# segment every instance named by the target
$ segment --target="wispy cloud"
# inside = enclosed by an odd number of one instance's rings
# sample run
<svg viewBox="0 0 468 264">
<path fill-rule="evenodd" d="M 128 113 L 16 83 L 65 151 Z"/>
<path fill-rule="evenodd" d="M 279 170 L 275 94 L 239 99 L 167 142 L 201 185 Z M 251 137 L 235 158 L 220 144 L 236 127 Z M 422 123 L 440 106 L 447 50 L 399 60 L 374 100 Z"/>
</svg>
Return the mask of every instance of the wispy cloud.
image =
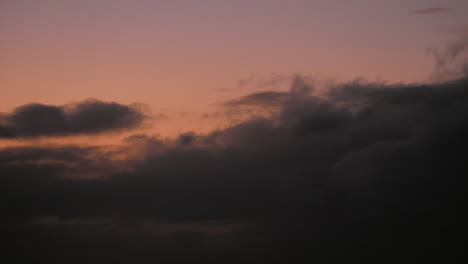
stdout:
<svg viewBox="0 0 468 264">
<path fill-rule="evenodd" d="M 453 25 L 451 26 L 445 26 L 441 27 L 441 31 L 442 29 L 444 32 L 461 35 L 468 35 L 468 25 Z"/>
<path fill-rule="evenodd" d="M 440 7 L 433 7 L 431 8 L 427 8 L 415 10 L 411 12 L 411 14 L 422 15 L 430 15 L 446 13 L 453 13 L 454 11 L 448 8 Z"/>
</svg>

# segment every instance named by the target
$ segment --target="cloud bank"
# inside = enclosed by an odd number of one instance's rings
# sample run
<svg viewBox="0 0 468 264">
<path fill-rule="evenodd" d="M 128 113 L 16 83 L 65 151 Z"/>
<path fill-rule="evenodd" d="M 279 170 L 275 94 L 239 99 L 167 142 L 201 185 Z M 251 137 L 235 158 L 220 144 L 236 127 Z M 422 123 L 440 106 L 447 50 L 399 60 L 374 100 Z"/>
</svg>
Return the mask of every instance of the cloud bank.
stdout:
<svg viewBox="0 0 468 264">
<path fill-rule="evenodd" d="M 407 254 L 420 260 L 463 254 L 456 249 L 465 234 L 466 218 L 463 213 L 468 169 L 464 154 L 468 146 L 468 79 L 464 78 L 435 84 L 395 85 L 358 81 L 333 86 L 324 94 L 315 94 L 314 88 L 299 77 L 292 82 L 290 92 L 253 94 L 228 103 L 232 108 L 255 104 L 259 107 L 276 107 L 277 111 L 263 117 L 255 116 L 228 128 L 202 135 L 186 133 L 175 139 L 164 140 L 151 135 L 135 135 L 125 140 L 126 146 L 108 151 L 78 147 L 11 148 L 0 150 L 0 205 L 6 217 L 1 220 L 1 227 L 10 250 L 6 252 L 19 260 L 41 259 L 53 263 L 101 263 L 148 263 L 161 262 L 184 263 L 195 260 L 205 263 L 294 263 L 302 259 L 327 263 L 376 256 L 401 256 Z M 63 176 L 79 172 L 84 166 L 90 171 L 110 172 L 106 177 L 86 178 Z M 116 159 L 121 153 L 140 153 L 140 158 Z M 58 127 L 61 134 L 83 130 Z M 11 120 L 25 112 L 21 108 L 7 118 Z M 114 128 L 118 122 L 112 122 L 100 129 Z M 87 116 L 87 111 L 81 110 L 74 115 Z M 115 170 L 123 164 L 130 170 Z M 59 108 L 51 108 L 51 112 L 62 113 Z M 95 124 L 84 117 L 84 124 Z M 18 118 L 18 124 L 30 124 Z M 54 132 L 46 131 L 35 134 L 49 134 Z"/>
</svg>

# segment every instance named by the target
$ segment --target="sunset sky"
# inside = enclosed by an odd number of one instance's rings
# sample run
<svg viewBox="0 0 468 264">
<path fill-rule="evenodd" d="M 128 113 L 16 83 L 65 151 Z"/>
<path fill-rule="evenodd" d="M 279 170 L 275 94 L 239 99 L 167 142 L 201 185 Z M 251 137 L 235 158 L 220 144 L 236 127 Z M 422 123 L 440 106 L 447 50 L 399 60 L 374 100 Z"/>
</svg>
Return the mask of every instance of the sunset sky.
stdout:
<svg viewBox="0 0 468 264">
<path fill-rule="evenodd" d="M 0 248 L 13 260 L 1 263 L 297 263 L 304 257 L 311 263 L 340 263 L 344 260 L 389 256 L 400 258 L 406 253 L 423 260 L 462 254 L 454 249 L 466 235 L 466 218 L 462 216 L 466 198 L 468 111 L 468 0 L 56 0 L 0 0 L 0 209 L 0 232 L 6 245 Z"/>
<path fill-rule="evenodd" d="M 79 101 L 91 98 L 126 103 L 140 102 L 148 105 L 153 114 L 170 116 L 169 120 L 160 123 L 158 132 L 167 135 L 188 130 L 205 130 L 213 125 L 213 120 L 198 120 L 220 102 L 252 91 L 238 87 L 241 80 L 268 80 L 276 76 L 305 75 L 320 79 L 352 80 L 358 77 L 389 82 L 426 82 L 434 66 L 434 59 L 425 51 L 429 48 L 440 48 L 448 41 L 457 37 L 453 30 L 466 30 L 468 6 L 465 0 L 434 1 L 422 0 L 365 0 L 337 1 L 323 0 L 311 1 L 299 0 L 285 1 L 267 0 L 211 1 L 149 0 L 133 1 L 111 0 L 52 0 L 16 1 L 1 1 L 0 46 L 2 57 L 0 64 L 0 83 L 2 95 L 1 111 L 11 111 L 14 107 L 30 102 L 61 104 Z M 423 13 L 413 11 L 441 5 L 448 10 Z M 272 87 L 257 87 L 253 81 L 246 88 L 267 90 Z"/>
</svg>

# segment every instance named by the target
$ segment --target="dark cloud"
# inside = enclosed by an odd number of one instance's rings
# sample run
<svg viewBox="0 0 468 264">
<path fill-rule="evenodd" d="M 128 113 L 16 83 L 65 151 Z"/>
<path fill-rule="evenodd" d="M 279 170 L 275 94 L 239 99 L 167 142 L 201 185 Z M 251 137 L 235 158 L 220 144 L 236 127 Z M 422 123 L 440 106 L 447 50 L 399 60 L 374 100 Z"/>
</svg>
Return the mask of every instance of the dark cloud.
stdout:
<svg viewBox="0 0 468 264">
<path fill-rule="evenodd" d="M 95 100 L 89 100 L 80 103 L 61 106 L 56 106 L 40 104 L 35 103 L 22 106 L 15 109 L 12 113 L 0 115 L 0 138 L 21 138 L 76 135 L 83 134 L 94 134 L 121 130 L 135 128 L 141 125 L 143 121 L 147 118 L 137 106 L 129 106 L 123 105 L 113 102 L 108 103 Z"/>
<path fill-rule="evenodd" d="M 288 93 L 285 92 L 269 91 L 247 95 L 237 100 L 232 100 L 225 103 L 226 106 L 255 106 L 266 107 L 275 106 L 281 105 L 288 96 Z"/>
<path fill-rule="evenodd" d="M 0 150 L 0 204 L 3 215 L 1 226 L 9 254 L 26 262 L 36 258 L 56 264 L 75 256 L 71 261 L 93 263 L 107 262 L 120 263 L 185 262 L 195 260 L 216 263 L 294 263 L 304 258 L 310 261 L 339 263 L 345 258 L 362 258 L 366 256 L 402 256 L 406 254 L 421 260 L 460 254 L 456 249 L 466 234 L 464 210 L 467 168 L 465 153 L 468 148 L 468 82 L 466 78 L 436 84 L 392 85 L 357 81 L 332 87 L 327 93 L 318 96 L 307 82 L 298 77 L 292 83 L 290 92 L 282 93 L 280 102 L 276 96 L 263 96 L 259 106 L 277 104 L 278 111 L 268 116 L 253 117 L 236 125 L 204 135 L 186 133 L 175 139 L 166 140 L 146 135 L 136 135 L 126 139 L 126 146 L 110 150 L 103 147 L 26 147 Z M 106 177 L 68 177 L 94 172 L 105 173 Z M 143 158 L 131 158 L 131 152 L 145 153 Z M 258 98 L 257 94 L 241 98 Z M 130 157 L 118 159 L 123 153 Z"/>
<path fill-rule="evenodd" d="M 228 119 L 231 123 L 231 125 L 240 123 L 250 118 L 269 117 L 281 110 L 285 103 L 296 97 L 309 96 L 314 89 L 311 78 L 297 75 L 289 77 L 289 91 L 279 91 L 271 90 L 251 93 L 240 98 L 227 101 L 221 104 L 221 110 L 217 112 L 204 114 L 200 117 L 205 118 L 221 118 L 225 120 Z"/>
<path fill-rule="evenodd" d="M 239 99 L 231 100 L 224 103 L 224 106 L 231 107 L 238 107 L 249 106 L 265 108 L 271 107 L 280 108 L 286 101 L 296 96 L 307 96 L 313 91 L 313 87 L 310 82 L 310 80 L 308 80 L 304 77 L 297 75 L 290 79 L 290 91 L 287 92 L 283 91 L 266 91 L 253 93 L 242 97 Z"/>
<path fill-rule="evenodd" d="M 440 7 L 431 7 L 433 8 L 428 8 L 415 10 L 411 12 L 411 14 L 424 15 L 445 14 L 443 13 L 453 13 L 454 11 L 448 8 Z"/>
</svg>

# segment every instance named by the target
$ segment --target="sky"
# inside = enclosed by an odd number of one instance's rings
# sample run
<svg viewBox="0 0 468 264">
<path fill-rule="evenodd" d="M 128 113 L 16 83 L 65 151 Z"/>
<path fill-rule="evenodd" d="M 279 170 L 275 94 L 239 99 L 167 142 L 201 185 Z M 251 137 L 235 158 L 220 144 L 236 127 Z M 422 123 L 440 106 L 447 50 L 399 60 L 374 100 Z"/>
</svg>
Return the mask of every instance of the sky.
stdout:
<svg viewBox="0 0 468 264">
<path fill-rule="evenodd" d="M 171 122 L 161 122 L 159 132 L 169 136 L 188 130 L 208 131 L 216 122 L 196 118 L 210 111 L 221 101 L 250 92 L 238 88 L 239 81 L 255 78 L 268 79 L 276 75 L 286 76 L 300 74 L 322 79 L 352 80 L 358 77 L 393 82 L 425 82 L 433 69 L 433 59 L 425 50 L 429 48 L 439 48 L 455 36 L 449 29 L 466 25 L 467 4 L 464 0 L 438 1 L 369 1 L 275 1 L 269 0 L 241 1 L 123 1 L 119 0 L 77 1 L 64 0 L 28 1 L 5 1 L 1 2 L 0 45 L 2 56 L 0 71 L 3 102 L 0 111 L 11 111 L 14 107 L 29 102 L 64 104 L 91 98 L 129 103 L 138 102 L 149 105 L 153 113 L 172 117 Z M 428 14 L 416 14 L 412 11 L 441 5 L 451 11 Z"/>
<path fill-rule="evenodd" d="M 183 0 L 0 0 L 0 209 L 0 232 L 5 243 L 0 248 L 13 263 L 217 263 L 304 263 L 341 263 L 345 260 L 373 260 L 408 255 L 422 261 L 464 256 L 464 252 L 457 250 L 466 236 L 464 212 L 467 168 L 464 156 L 468 145 L 468 0 L 315 0 L 239 0 L 233 1 Z"/>
</svg>

